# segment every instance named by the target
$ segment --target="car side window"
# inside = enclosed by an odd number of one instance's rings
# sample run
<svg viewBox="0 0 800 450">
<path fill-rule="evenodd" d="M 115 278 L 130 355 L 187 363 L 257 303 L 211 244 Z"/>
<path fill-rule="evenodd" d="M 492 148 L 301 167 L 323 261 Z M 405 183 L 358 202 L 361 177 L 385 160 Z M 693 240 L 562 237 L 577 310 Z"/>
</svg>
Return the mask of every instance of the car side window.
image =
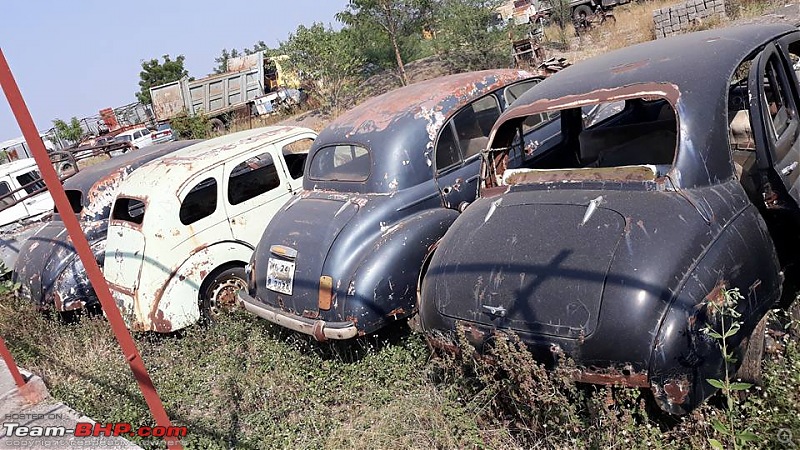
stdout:
<svg viewBox="0 0 800 450">
<path fill-rule="evenodd" d="M 134 131 L 133 138 L 134 140 L 139 139 L 141 136 L 141 132 L 137 131 L 135 133 Z"/>
<path fill-rule="evenodd" d="M 494 123 L 499 117 L 500 113 L 500 109 L 497 98 L 493 95 L 488 95 L 474 102 L 456 114 L 453 120 L 458 136 L 460 146 L 464 159 L 468 159 L 472 156 L 479 154 L 486 146 L 488 142 L 488 137 Z"/>
<path fill-rule="evenodd" d="M 310 149 L 313 144 L 314 140 L 310 138 L 303 138 L 286 144 L 282 148 L 282 154 L 286 163 L 289 174 L 292 179 L 298 179 L 302 177 L 304 173 L 305 163 Z"/>
<path fill-rule="evenodd" d="M 182 224 L 189 225 L 209 216 L 215 212 L 217 207 L 217 182 L 215 178 L 206 178 L 193 187 L 181 203 L 179 213 L 179 217 Z"/>
<path fill-rule="evenodd" d="M 11 191 L 8 183 L 4 181 L 0 183 L 0 197 L 2 197 L 8 195 Z"/>
<path fill-rule="evenodd" d="M 263 153 L 252 157 L 235 166 L 231 173 L 228 183 L 228 189 L 227 194 L 228 200 L 231 205 L 236 205 L 265 193 L 278 187 L 281 181 L 272 157 L 269 153 Z"/>
<path fill-rule="evenodd" d="M 531 88 L 535 85 L 539 83 L 539 80 L 528 80 L 523 82 L 512 85 L 506 88 L 503 94 L 503 97 L 506 103 L 506 106 L 510 106 L 514 101 Z"/>
<path fill-rule="evenodd" d="M 772 131 L 772 137 L 776 140 L 780 139 L 784 132 L 788 129 L 790 124 L 796 120 L 797 116 L 795 107 L 789 94 L 786 90 L 786 75 L 783 71 L 777 55 L 773 54 L 769 59 L 766 64 L 763 82 L 764 83 L 763 90 L 764 94 L 762 100 L 766 107 L 770 119 L 768 122 Z"/>
<path fill-rule="evenodd" d="M 437 171 L 441 171 L 460 163 L 461 158 L 454 133 L 450 122 L 448 122 L 443 129 L 436 146 L 436 153 L 435 155 Z"/>
<path fill-rule="evenodd" d="M 16 177 L 19 184 L 24 187 L 24 189 L 27 194 L 32 194 L 45 188 L 45 184 L 40 175 L 38 171 L 34 170 L 33 171 L 27 172 Z"/>
</svg>

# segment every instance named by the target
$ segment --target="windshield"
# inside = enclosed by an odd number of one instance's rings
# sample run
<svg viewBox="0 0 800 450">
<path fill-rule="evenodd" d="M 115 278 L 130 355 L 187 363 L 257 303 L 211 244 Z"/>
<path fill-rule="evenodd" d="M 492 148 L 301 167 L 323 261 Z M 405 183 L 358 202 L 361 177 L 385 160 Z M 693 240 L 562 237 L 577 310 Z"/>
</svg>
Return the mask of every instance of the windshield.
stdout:
<svg viewBox="0 0 800 450">
<path fill-rule="evenodd" d="M 329 181 L 362 182 L 367 180 L 370 174 L 371 166 L 371 160 L 369 152 L 366 148 L 360 146 L 343 144 L 326 147 L 319 150 L 313 157 L 309 170 L 309 177 L 314 180 Z"/>
</svg>

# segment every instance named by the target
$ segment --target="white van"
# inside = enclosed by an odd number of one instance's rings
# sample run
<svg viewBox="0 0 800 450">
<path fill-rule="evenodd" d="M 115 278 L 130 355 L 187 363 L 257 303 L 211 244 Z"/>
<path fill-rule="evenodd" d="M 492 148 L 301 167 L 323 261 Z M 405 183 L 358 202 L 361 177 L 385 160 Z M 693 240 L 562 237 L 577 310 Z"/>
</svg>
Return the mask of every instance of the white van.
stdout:
<svg viewBox="0 0 800 450">
<path fill-rule="evenodd" d="M 131 330 L 169 332 L 196 323 L 202 315 L 212 316 L 220 305 L 235 305 L 237 291 L 247 286 L 244 268 L 270 219 L 290 197 L 301 189 L 306 156 L 317 134 L 310 129 L 294 127 L 266 127 L 223 136 L 190 146 L 141 166 L 120 185 L 111 213 L 105 254 L 104 273 L 114 297 Z"/>
<path fill-rule="evenodd" d="M 42 179 L 35 161 L 32 157 L 0 165 L 0 227 L 25 219 L 36 217 L 53 211 L 54 203 Z"/>
<path fill-rule="evenodd" d="M 121 142 L 123 141 L 130 142 L 133 148 L 136 149 L 148 146 L 154 144 L 150 130 L 144 127 L 141 127 L 126 131 L 115 136 L 114 138 L 114 142 Z"/>
</svg>

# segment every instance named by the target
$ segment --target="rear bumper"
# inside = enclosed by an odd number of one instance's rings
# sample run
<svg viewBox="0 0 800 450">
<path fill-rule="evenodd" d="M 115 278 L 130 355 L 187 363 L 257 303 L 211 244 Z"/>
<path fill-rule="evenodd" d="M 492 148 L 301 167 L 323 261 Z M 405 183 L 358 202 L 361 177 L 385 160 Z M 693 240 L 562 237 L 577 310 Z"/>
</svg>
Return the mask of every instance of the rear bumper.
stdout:
<svg viewBox="0 0 800 450">
<path fill-rule="evenodd" d="M 152 140 L 153 144 L 157 144 L 169 142 L 174 141 L 175 139 L 174 135 L 170 135 L 161 137 L 153 139 Z"/>
<path fill-rule="evenodd" d="M 343 322 L 328 322 L 321 320 L 316 320 L 298 316 L 264 304 L 258 301 L 245 292 L 240 291 L 238 295 L 239 304 L 247 311 L 268 321 L 289 329 L 312 336 L 319 341 L 325 341 L 329 339 L 340 340 L 352 339 L 358 335 L 358 330 L 355 324 L 349 321 Z"/>
</svg>

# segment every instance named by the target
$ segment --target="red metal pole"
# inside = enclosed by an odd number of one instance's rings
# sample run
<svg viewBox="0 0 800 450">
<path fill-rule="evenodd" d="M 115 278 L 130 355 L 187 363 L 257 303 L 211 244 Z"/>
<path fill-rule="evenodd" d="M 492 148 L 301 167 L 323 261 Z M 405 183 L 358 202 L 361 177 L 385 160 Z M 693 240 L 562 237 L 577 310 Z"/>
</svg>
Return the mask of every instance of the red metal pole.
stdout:
<svg viewBox="0 0 800 450">
<path fill-rule="evenodd" d="M 21 374 L 13 358 L 13 356 L 10 352 L 7 347 L 4 339 L 0 336 L 0 355 L 5 362 L 15 382 L 19 388 L 22 388 L 26 383 Z"/>
<path fill-rule="evenodd" d="M 59 212 L 72 242 L 83 264 L 89 279 L 98 297 L 122 351 L 158 426 L 170 426 L 170 421 L 134 342 L 119 311 L 77 219 L 74 214 L 57 175 L 51 164 L 46 150 L 37 129 L 9 67 L 1 47 L 0 50 L 0 84 L 26 141 L 32 152 L 42 176 Z M 176 438 L 164 437 L 169 449 L 182 449 L 180 442 Z"/>
</svg>

